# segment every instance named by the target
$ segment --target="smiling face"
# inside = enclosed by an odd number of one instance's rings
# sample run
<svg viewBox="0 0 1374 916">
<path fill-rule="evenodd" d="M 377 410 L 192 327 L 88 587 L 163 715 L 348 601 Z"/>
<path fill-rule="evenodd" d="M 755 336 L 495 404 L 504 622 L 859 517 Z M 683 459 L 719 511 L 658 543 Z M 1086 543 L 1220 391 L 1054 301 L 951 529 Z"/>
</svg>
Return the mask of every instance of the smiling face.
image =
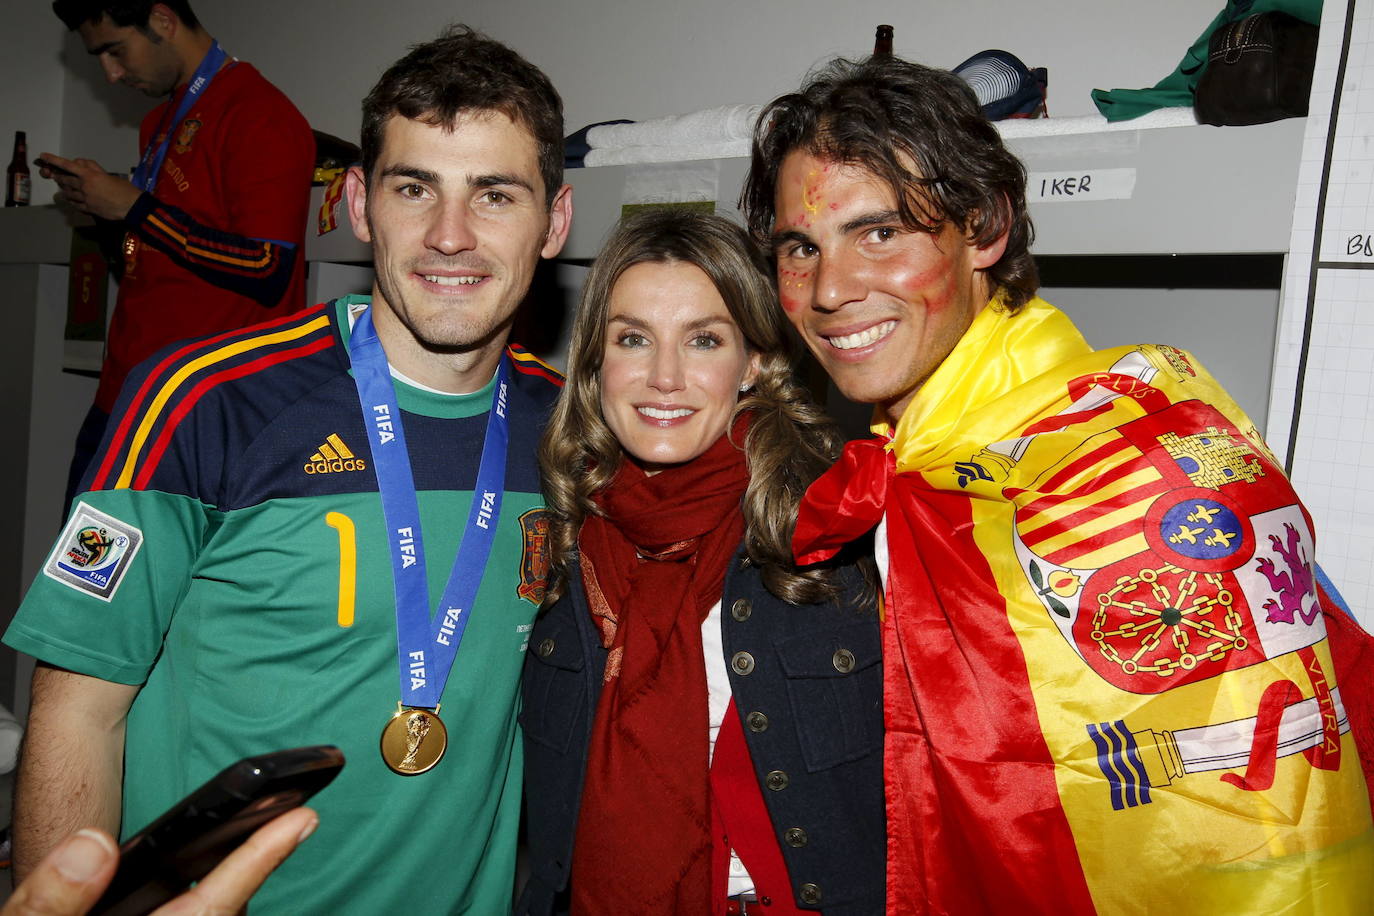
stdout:
<svg viewBox="0 0 1374 916">
<path fill-rule="evenodd" d="M 683 262 L 649 262 L 634 264 L 623 272 L 611 291 L 600 378 L 602 416 L 624 451 L 651 473 L 699 457 L 726 432 L 741 390 L 751 384 L 758 370 L 759 356 L 748 351 L 744 337 L 710 278 L 699 267 Z"/>
<path fill-rule="evenodd" d="M 163 25 L 160 19 L 150 16 L 147 32 L 132 26 L 117 26 L 106 14 L 97 21 L 82 23 L 77 30 L 88 52 L 98 59 L 108 83 L 119 82 L 153 97 L 169 95 L 183 79 L 182 63 L 171 43 L 163 39 L 160 31 Z"/>
<path fill-rule="evenodd" d="M 406 375 L 444 390 L 456 390 L 451 373 L 472 374 L 479 388 L 491 375 L 517 308 L 528 290 L 538 259 L 556 255 L 563 245 L 571 215 L 571 194 L 565 185 L 548 208 L 534 140 L 529 131 L 498 112 L 477 112 L 459 116 L 452 130 L 395 115 L 386 123 L 383 142 L 369 182 L 356 167 L 348 173 L 347 186 L 355 235 L 372 244 L 376 276 L 373 299 L 374 322 L 390 362 Z"/>
<path fill-rule="evenodd" d="M 920 387 L 954 347 L 992 294 L 981 270 L 996 263 L 1006 245 L 1004 237 L 986 248 L 973 247 L 958 227 L 946 223 L 935 234 L 903 227 L 892 188 L 869 173 L 797 150 L 786 156 L 777 181 L 773 236 L 779 297 L 787 316 L 840 391 L 850 400 L 877 405 L 894 425 Z"/>
</svg>

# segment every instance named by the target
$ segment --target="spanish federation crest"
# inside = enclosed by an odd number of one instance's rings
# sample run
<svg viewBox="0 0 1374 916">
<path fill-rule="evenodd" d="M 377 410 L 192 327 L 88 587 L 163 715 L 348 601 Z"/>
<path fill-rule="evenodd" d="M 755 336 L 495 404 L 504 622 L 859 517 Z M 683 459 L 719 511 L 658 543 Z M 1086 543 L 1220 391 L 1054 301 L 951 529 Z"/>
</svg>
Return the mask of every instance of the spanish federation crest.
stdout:
<svg viewBox="0 0 1374 916">
<path fill-rule="evenodd" d="M 140 530 L 82 502 L 77 505 L 43 568 L 46 575 L 76 590 L 86 592 L 104 601 L 110 601 L 141 546 L 143 536 Z"/>
<path fill-rule="evenodd" d="M 516 591 L 519 596 L 537 606 L 542 603 L 546 592 L 547 579 L 550 567 L 548 541 L 549 514 L 547 509 L 540 507 L 525 512 L 518 519 L 522 536 L 522 547 L 520 567 L 520 581 Z"/>
<path fill-rule="evenodd" d="M 182 122 L 177 135 L 174 148 L 177 153 L 183 155 L 189 151 L 196 135 L 202 124 L 200 120 L 193 118 L 188 118 Z"/>
</svg>

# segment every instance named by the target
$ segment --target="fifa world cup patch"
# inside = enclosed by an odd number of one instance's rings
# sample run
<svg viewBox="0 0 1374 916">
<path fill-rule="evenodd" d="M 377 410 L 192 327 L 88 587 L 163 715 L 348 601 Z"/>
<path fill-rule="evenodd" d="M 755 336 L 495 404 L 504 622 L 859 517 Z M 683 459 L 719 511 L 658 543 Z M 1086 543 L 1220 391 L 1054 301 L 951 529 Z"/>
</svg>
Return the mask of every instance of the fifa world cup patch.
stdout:
<svg viewBox="0 0 1374 916">
<path fill-rule="evenodd" d="M 141 531 L 81 502 L 75 508 L 44 568 L 46 575 L 74 589 L 88 593 L 104 601 L 112 600 L 119 584 L 138 552 L 143 540 Z"/>
</svg>

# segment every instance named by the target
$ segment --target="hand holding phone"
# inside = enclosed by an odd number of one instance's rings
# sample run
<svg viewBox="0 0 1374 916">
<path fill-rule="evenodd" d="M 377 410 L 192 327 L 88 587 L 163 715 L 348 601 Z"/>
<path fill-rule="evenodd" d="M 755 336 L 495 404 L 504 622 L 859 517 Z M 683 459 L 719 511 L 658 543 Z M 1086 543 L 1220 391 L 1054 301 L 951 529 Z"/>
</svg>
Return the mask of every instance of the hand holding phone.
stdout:
<svg viewBox="0 0 1374 916">
<path fill-rule="evenodd" d="M 95 903 L 116 872 L 120 852 L 113 838 L 98 829 L 86 828 L 68 837 L 55 847 L 14 890 L 0 910 L 0 916 L 31 916 L 39 912 L 51 916 L 84 916 Z M 160 911 L 188 913 L 231 913 L 240 911 L 268 876 L 312 833 L 319 820 L 311 809 L 302 807 L 284 813 L 260 828 L 191 889 L 169 901 Z"/>
<path fill-rule="evenodd" d="M 44 169 L 55 175 L 72 176 L 76 174 L 61 166 L 59 166 L 43 158 L 39 157 L 34 159 L 34 165 L 41 169 Z"/>
<path fill-rule="evenodd" d="M 341 750 L 330 745 L 287 750 L 242 760 L 222 771 L 123 844 L 118 872 L 92 912 L 120 916 L 146 914 L 202 878 L 262 824 L 297 806 L 332 781 L 345 762 Z"/>
<path fill-rule="evenodd" d="M 112 221 L 123 220 L 143 192 L 132 184 L 128 177 L 108 173 L 95 161 L 87 158 L 67 159 L 50 152 L 43 152 L 35 160 L 40 169 L 59 186 L 58 200 L 94 217 Z"/>
</svg>

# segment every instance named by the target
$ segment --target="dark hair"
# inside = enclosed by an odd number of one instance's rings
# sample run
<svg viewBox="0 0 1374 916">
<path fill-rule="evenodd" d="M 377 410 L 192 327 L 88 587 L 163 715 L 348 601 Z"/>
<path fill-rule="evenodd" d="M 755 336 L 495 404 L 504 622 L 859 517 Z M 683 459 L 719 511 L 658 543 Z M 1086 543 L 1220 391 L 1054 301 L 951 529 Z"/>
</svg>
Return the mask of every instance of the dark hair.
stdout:
<svg viewBox="0 0 1374 916">
<path fill-rule="evenodd" d="M 200 25 L 187 0 L 55 0 L 52 4 L 53 11 L 71 31 L 76 31 L 84 22 L 98 23 L 103 16 L 108 16 L 113 24 L 122 27 L 132 26 L 147 34 L 151 8 L 159 2 L 174 12 L 187 27 L 195 28 Z"/>
<path fill-rule="evenodd" d="M 393 114 L 452 129 L 461 113 L 497 111 L 529 130 L 536 143 L 547 204 L 551 205 L 562 182 L 564 157 L 562 101 L 547 76 L 513 50 L 466 26 L 453 26 L 433 41 L 415 46 L 385 72 L 363 102 L 361 141 L 364 176 L 368 181 L 381 150 L 386 122 Z"/>
<path fill-rule="evenodd" d="M 744 230 L 722 216 L 674 208 L 652 208 L 624 218 L 594 262 L 583 289 L 569 348 L 567 380 L 540 444 L 539 456 L 550 520 L 548 533 L 553 573 L 547 603 L 563 593 L 584 518 L 598 511 L 593 496 L 612 482 L 623 458 L 622 448 L 605 421 L 601 407 L 601 373 L 612 290 L 626 270 L 640 263 L 682 263 L 696 266 L 710 279 L 751 351 L 760 357 L 759 371 L 749 392 L 740 396 L 734 412 L 751 411 L 751 425 L 742 445 L 751 478 L 740 507 L 746 522 L 745 550 L 773 594 L 796 605 L 835 598 L 838 586 L 828 568 L 796 569 L 790 545 L 802 494 L 839 455 L 841 436 L 792 376 L 792 341 L 777 300 L 768 266 Z"/>
<path fill-rule="evenodd" d="M 1026 173 L 1023 164 L 1005 147 L 995 126 L 984 117 L 972 89 L 957 75 L 884 55 L 857 61 L 837 59 L 809 76 L 800 91 L 776 99 L 763 110 L 755 130 L 751 166 L 739 204 L 756 239 L 767 243 L 775 220 L 775 187 L 785 156 L 797 150 L 865 170 L 892 189 L 903 224 L 914 230 L 937 231 L 946 221 L 958 226 L 976 246 L 987 246 L 1005 232 L 1008 246 L 1000 261 L 985 270 L 992 288 L 1002 287 L 1004 304 L 1013 312 L 1035 295 L 1039 276 L 1029 249 L 1034 234 L 1025 199 Z"/>
</svg>

